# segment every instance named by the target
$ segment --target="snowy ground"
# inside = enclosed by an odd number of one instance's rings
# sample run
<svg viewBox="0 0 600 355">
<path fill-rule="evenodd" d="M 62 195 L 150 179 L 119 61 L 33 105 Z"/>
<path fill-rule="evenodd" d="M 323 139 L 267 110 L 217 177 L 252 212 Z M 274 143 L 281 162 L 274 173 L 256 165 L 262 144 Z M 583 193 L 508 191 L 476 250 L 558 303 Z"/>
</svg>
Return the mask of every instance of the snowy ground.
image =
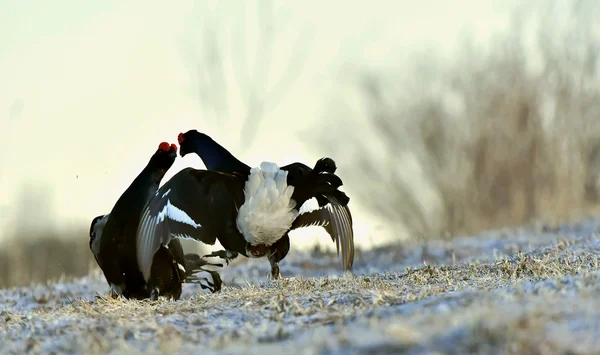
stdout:
<svg viewBox="0 0 600 355">
<path fill-rule="evenodd" d="M 186 285 L 181 301 L 130 301 L 95 298 L 96 294 L 105 295 L 108 288 L 99 274 L 68 282 L 0 291 L 0 354 L 41 353 L 239 353 L 280 354 L 282 350 L 290 354 L 386 354 L 479 353 L 600 354 L 600 276 L 598 256 L 600 252 L 600 221 L 591 219 L 553 230 L 526 228 L 492 232 L 451 241 L 388 247 L 357 253 L 353 275 L 342 275 L 334 255 L 315 253 L 290 253 L 281 266 L 285 280 L 273 282 L 266 279 L 269 268 L 267 260 L 249 260 L 225 267 L 222 273 L 225 286 L 221 293 L 211 294 L 195 285 Z"/>
</svg>

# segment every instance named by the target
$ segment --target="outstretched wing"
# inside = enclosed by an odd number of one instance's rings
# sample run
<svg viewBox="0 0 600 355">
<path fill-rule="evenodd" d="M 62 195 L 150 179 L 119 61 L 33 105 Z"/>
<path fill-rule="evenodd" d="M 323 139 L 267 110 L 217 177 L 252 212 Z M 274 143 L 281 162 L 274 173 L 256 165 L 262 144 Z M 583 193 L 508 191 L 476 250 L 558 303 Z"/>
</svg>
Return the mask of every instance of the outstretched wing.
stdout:
<svg viewBox="0 0 600 355">
<path fill-rule="evenodd" d="M 161 245 L 167 246 L 172 238 L 190 239 L 210 245 L 214 244 L 223 224 L 223 219 L 228 218 L 234 205 L 223 179 L 227 180 L 229 176 L 223 173 L 186 168 L 175 175 L 157 191 L 156 195 L 148 202 L 142 211 L 138 227 L 136 240 L 137 254 L 137 261 L 145 279 L 149 280 L 152 261 L 154 255 Z"/>
<path fill-rule="evenodd" d="M 354 246 L 352 220 L 351 214 L 347 205 L 343 206 L 333 201 L 322 207 L 308 212 L 300 214 L 293 223 L 291 229 L 295 229 L 312 226 L 320 226 L 324 228 L 336 244 L 337 253 L 339 257 L 340 249 L 341 249 L 342 255 L 342 266 L 347 270 L 352 269 L 354 254 Z"/>
</svg>

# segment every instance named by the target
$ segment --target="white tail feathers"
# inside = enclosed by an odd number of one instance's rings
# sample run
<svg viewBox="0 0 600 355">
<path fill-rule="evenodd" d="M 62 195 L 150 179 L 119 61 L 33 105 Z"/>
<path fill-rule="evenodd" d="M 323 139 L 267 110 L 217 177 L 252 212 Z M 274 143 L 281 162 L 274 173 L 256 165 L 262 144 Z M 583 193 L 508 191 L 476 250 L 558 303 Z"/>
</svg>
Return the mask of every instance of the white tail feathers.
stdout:
<svg viewBox="0 0 600 355">
<path fill-rule="evenodd" d="M 295 187 L 287 185 L 287 171 L 279 169 L 276 163 L 262 162 L 259 168 L 252 168 L 244 189 L 245 202 L 239 209 L 236 222 L 238 228 L 248 242 L 253 245 L 264 244 L 268 246 L 280 239 L 286 231 L 290 228 L 298 213 L 294 208 L 296 203 L 291 197 Z"/>
</svg>

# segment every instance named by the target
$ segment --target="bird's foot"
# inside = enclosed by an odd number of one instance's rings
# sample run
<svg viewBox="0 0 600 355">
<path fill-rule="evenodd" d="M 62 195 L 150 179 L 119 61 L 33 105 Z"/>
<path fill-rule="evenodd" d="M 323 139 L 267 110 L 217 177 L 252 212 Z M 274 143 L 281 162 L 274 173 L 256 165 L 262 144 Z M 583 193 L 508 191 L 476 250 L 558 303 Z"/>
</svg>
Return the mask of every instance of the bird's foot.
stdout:
<svg viewBox="0 0 600 355">
<path fill-rule="evenodd" d="M 218 251 L 214 251 L 210 254 L 205 255 L 202 257 L 217 257 L 221 258 L 225 260 L 228 266 L 229 262 L 236 258 L 239 254 L 237 252 L 228 250 L 220 250 Z"/>
<path fill-rule="evenodd" d="M 108 293 L 108 297 L 113 298 L 111 299 L 116 299 L 120 297 L 121 296 L 118 292 L 113 289 L 110 289 Z"/>
<path fill-rule="evenodd" d="M 220 291 L 222 287 L 222 280 L 218 272 L 210 270 L 203 269 L 201 270 L 208 273 L 212 276 L 213 282 L 211 282 L 205 277 L 200 278 L 194 275 L 187 278 L 188 281 L 197 281 L 202 289 L 207 289 L 214 293 Z M 206 285 L 199 281 L 202 280 L 206 281 Z"/>
</svg>

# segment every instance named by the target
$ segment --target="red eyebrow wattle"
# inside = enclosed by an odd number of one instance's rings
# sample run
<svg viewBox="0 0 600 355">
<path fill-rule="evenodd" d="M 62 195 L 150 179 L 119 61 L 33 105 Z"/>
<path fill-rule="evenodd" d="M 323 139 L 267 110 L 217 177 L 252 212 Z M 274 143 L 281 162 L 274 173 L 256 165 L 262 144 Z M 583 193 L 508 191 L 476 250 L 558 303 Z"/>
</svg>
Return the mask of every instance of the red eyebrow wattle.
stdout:
<svg viewBox="0 0 600 355">
<path fill-rule="evenodd" d="M 170 146 L 168 142 L 161 142 L 158 148 L 160 150 L 166 151 L 168 152 L 170 148 Z"/>
</svg>

